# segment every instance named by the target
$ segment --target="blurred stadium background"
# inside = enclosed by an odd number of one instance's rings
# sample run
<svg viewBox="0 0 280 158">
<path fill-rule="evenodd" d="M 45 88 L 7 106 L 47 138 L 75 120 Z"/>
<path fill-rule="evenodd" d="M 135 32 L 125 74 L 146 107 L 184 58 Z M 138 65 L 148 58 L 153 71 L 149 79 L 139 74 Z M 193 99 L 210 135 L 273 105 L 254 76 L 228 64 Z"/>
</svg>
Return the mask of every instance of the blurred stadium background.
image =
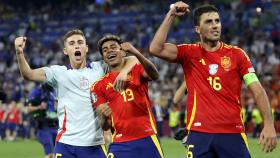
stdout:
<svg viewBox="0 0 280 158">
<path fill-rule="evenodd" d="M 28 158 L 43 157 L 43 151 L 40 145 L 33 139 L 37 129 L 33 129 L 32 120 L 27 111 L 25 105 L 26 98 L 29 92 L 37 83 L 24 81 L 19 72 L 13 46 L 15 37 L 24 35 L 28 37 L 26 56 L 32 68 L 56 64 L 67 64 L 68 59 L 62 52 L 63 47 L 62 36 L 68 31 L 75 28 L 82 29 L 85 33 L 90 52 L 88 58 L 90 60 L 101 60 L 96 46 L 97 42 L 104 34 L 109 33 L 119 35 L 126 41 L 130 41 L 155 63 L 160 72 L 160 79 L 150 84 L 150 96 L 155 108 L 155 113 L 161 134 L 164 151 L 168 158 L 175 157 L 184 157 L 184 147 L 177 141 L 171 139 L 172 133 L 168 124 L 170 109 L 173 105 L 172 100 L 175 91 L 183 81 L 183 73 L 181 67 L 175 64 L 169 64 L 157 58 L 151 57 L 147 54 L 149 43 L 169 8 L 169 4 L 175 2 L 171 0 L 120 0 L 36 0 L 31 1 L 11 0 L 1 0 L 0 5 L 0 118 L 3 122 L 1 126 L 0 157 L 7 158 Z M 208 3 L 216 5 L 220 10 L 223 29 L 222 38 L 226 43 L 239 46 L 247 52 L 268 95 L 272 106 L 276 130 L 280 134 L 280 0 L 187 0 L 192 9 L 199 5 Z M 265 156 L 256 142 L 256 137 L 259 131 L 256 127 L 262 123 L 255 108 L 255 102 L 250 93 L 243 87 L 242 100 L 245 124 L 249 140 L 252 157 L 260 158 Z M 185 43 L 198 41 L 193 29 L 191 15 L 176 19 L 169 34 L 168 41 L 175 43 Z M 19 127 L 17 139 L 13 142 L 5 140 L 5 133 L 3 116 L 11 101 L 16 101 L 22 116 L 23 120 L 18 122 Z M 179 105 L 180 119 L 180 126 L 184 126 L 185 98 Z M 279 158 L 280 153 L 279 146 L 274 153 L 266 155 L 266 157 Z"/>
</svg>

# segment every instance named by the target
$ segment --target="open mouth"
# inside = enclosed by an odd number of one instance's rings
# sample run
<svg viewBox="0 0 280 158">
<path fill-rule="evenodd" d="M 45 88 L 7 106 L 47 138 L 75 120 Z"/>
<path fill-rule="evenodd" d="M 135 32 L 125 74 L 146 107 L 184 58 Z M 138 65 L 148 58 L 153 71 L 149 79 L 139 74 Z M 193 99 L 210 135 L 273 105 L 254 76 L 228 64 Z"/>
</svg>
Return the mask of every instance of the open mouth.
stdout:
<svg viewBox="0 0 280 158">
<path fill-rule="evenodd" d="M 80 51 L 76 51 L 74 54 L 74 55 L 76 58 L 76 60 L 81 60 L 81 52 Z"/>
<path fill-rule="evenodd" d="M 107 57 L 108 60 L 110 60 L 114 59 L 117 55 L 115 54 L 109 54 Z"/>
<path fill-rule="evenodd" d="M 79 51 L 77 51 L 73 54 L 76 56 L 81 56 L 81 52 Z"/>
</svg>

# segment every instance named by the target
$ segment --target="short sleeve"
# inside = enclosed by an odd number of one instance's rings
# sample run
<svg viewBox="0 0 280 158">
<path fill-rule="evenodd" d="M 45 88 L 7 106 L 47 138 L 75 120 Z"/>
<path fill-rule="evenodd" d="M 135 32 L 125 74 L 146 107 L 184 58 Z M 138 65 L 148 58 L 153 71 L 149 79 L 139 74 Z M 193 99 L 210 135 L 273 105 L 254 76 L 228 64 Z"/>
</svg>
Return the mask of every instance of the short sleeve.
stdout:
<svg viewBox="0 0 280 158">
<path fill-rule="evenodd" d="M 254 68 L 247 54 L 242 49 L 238 48 L 236 50 L 238 54 L 238 61 L 239 73 L 242 78 L 245 74 L 251 73 L 255 73 L 255 72 Z"/>
<path fill-rule="evenodd" d="M 131 73 L 130 80 L 134 83 L 132 84 L 139 85 L 141 84 L 141 79 L 143 79 L 143 76 L 145 71 L 142 65 L 141 64 L 137 64 L 132 68 Z"/>
<path fill-rule="evenodd" d="M 191 45 L 189 44 L 180 44 L 182 45 L 177 45 L 177 49 L 178 51 L 176 59 L 176 62 L 182 64 L 187 61 L 190 57 L 190 55 L 189 55 L 191 51 Z"/>
<path fill-rule="evenodd" d="M 47 80 L 46 82 L 50 85 L 54 87 L 57 83 L 57 74 L 60 66 L 56 65 L 52 65 L 54 66 L 47 67 L 43 67 L 43 69 L 45 72 L 45 73 Z"/>
<path fill-rule="evenodd" d="M 90 93 L 91 100 L 93 107 L 98 107 L 99 105 L 107 102 L 105 97 L 102 91 L 102 89 L 98 83 L 98 82 L 94 84 L 93 84 L 91 88 Z"/>
</svg>

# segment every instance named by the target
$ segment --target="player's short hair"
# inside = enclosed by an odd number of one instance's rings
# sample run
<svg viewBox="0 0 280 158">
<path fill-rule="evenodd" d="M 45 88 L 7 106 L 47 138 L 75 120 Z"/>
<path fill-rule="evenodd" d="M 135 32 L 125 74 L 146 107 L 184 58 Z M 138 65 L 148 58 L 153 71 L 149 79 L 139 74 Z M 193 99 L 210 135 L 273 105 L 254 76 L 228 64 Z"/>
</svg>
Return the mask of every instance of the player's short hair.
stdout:
<svg viewBox="0 0 280 158">
<path fill-rule="evenodd" d="M 99 40 L 97 46 L 101 55 L 103 56 L 102 47 L 103 44 L 108 41 L 115 41 L 119 44 L 122 44 L 123 42 L 123 41 L 119 36 L 108 34 L 110 35 L 106 35 Z"/>
<path fill-rule="evenodd" d="M 68 38 L 74 35 L 80 35 L 84 37 L 85 39 L 85 36 L 83 32 L 84 31 L 82 31 L 78 29 L 73 29 L 75 30 L 68 31 L 63 37 L 63 42 L 65 43 Z"/>
<path fill-rule="evenodd" d="M 193 21 L 195 26 L 198 26 L 200 21 L 200 18 L 202 14 L 211 12 L 215 12 L 219 13 L 219 10 L 213 5 L 205 5 L 198 7 L 195 9 L 194 8 L 193 15 Z"/>
</svg>

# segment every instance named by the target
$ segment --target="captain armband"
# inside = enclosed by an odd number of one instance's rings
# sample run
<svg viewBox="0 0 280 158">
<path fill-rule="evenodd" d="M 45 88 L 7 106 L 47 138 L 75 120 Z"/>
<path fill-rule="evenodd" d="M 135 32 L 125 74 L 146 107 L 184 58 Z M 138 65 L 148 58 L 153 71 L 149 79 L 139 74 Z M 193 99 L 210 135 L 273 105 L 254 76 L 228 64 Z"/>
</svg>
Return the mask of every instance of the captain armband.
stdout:
<svg viewBox="0 0 280 158">
<path fill-rule="evenodd" d="M 247 86 L 256 81 L 259 81 L 258 78 L 255 73 L 247 73 L 249 74 L 245 74 L 243 77 L 244 82 L 245 81 L 246 86 Z"/>
</svg>

